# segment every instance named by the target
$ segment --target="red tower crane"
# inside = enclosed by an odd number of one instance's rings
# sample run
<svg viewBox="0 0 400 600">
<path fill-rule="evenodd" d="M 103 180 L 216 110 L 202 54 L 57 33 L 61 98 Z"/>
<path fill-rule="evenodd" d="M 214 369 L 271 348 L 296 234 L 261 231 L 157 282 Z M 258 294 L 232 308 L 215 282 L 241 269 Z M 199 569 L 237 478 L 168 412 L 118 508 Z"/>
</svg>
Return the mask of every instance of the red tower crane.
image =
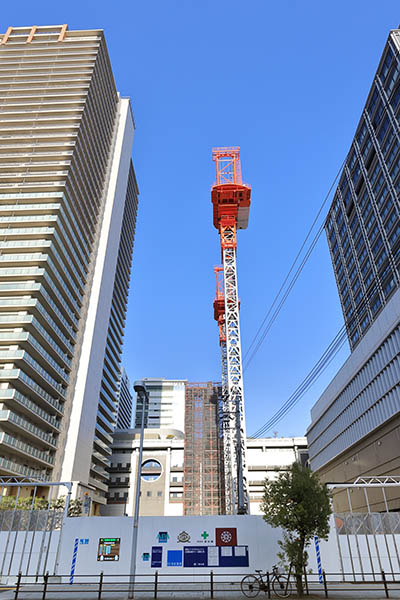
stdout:
<svg viewBox="0 0 400 600">
<path fill-rule="evenodd" d="M 237 229 L 247 229 L 250 203 L 251 187 L 242 182 L 239 147 L 223 147 L 212 149 L 212 157 L 216 164 L 216 183 L 212 186 L 211 197 L 213 208 L 213 221 L 220 234 L 221 252 L 223 266 L 215 269 L 217 277 L 217 294 L 214 303 L 214 318 L 218 321 L 222 369 L 222 415 L 225 469 L 226 501 L 226 513 L 248 514 L 249 506 L 247 483 L 246 438 L 240 330 L 236 259 L 237 240 L 236 235 Z M 220 277 L 223 272 L 223 287 Z"/>
</svg>

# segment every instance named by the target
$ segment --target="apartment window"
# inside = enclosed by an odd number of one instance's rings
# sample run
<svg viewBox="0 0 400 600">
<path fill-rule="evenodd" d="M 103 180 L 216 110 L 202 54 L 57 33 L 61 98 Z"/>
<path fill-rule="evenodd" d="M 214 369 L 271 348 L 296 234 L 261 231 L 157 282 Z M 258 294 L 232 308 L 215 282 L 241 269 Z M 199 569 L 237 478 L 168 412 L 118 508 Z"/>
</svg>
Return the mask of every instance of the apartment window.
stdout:
<svg viewBox="0 0 400 600">
<path fill-rule="evenodd" d="M 357 135 L 357 140 L 360 146 L 361 146 L 362 143 L 366 135 L 367 131 L 367 127 L 365 123 L 364 121 L 358 134 Z"/>
<path fill-rule="evenodd" d="M 388 189 L 386 185 L 385 185 L 382 191 L 377 200 L 377 203 L 379 207 L 383 204 L 388 194 Z"/>
<path fill-rule="evenodd" d="M 391 291 L 394 286 L 394 281 L 393 276 L 384 288 L 384 292 L 386 298 L 387 297 Z"/>
<path fill-rule="evenodd" d="M 393 58 L 393 53 L 390 47 L 388 49 L 382 65 L 381 69 L 379 73 L 379 76 L 383 84 L 391 67 L 391 66 Z"/>
<path fill-rule="evenodd" d="M 343 178 L 339 185 L 340 185 L 340 189 L 343 196 L 343 194 L 348 182 L 345 174 L 343 174 Z"/>
<path fill-rule="evenodd" d="M 398 85 L 390 101 L 390 103 L 394 111 L 396 111 L 400 101 L 400 85 Z"/>
<path fill-rule="evenodd" d="M 385 224 L 385 228 L 386 232 L 389 232 L 394 223 L 398 220 L 398 217 L 396 211 L 393 210 L 390 216 L 390 217 Z"/>
<path fill-rule="evenodd" d="M 367 250 L 365 245 L 363 245 L 363 248 L 359 256 L 359 262 L 362 263 L 367 254 Z M 363 243 L 363 240 L 362 241 Z"/>
<path fill-rule="evenodd" d="M 367 110 L 370 116 L 371 116 L 374 110 L 379 98 L 378 92 L 376 88 L 375 88 L 369 104 Z"/>
<path fill-rule="evenodd" d="M 379 237 L 372 249 L 372 254 L 373 252 L 374 257 L 376 257 L 383 243 L 381 236 L 379 236 Z"/>
<path fill-rule="evenodd" d="M 379 296 L 373 304 L 371 308 L 373 314 L 375 314 L 380 307 L 381 305 L 381 298 L 380 300 Z"/>
<path fill-rule="evenodd" d="M 366 280 L 364 282 L 366 289 L 369 286 L 372 281 L 374 276 L 372 271 L 371 271 L 368 276 Z"/>
<path fill-rule="evenodd" d="M 382 102 L 380 101 L 377 108 L 374 116 L 372 120 L 372 124 L 375 130 L 379 123 L 383 113 L 384 109 Z"/>
<path fill-rule="evenodd" d="M 162 491 L 158 491 L 157 493 L 157 497 L 162 497 L 163 496 L 163 492 Z"/>
<path fill-rule="evenodd" d="M 372 145 L 372 142 L 370 137 L 368 134 L 368 138 L 366 140 L 361 152 L 363 159 L 365 160 L 367 156 Z"/>
<path fill-rule="evenodd" d="M 385 85 L 385 89 L 388 96 L 390 96 L 393 89 L 397 80 L 399 73 L 399 66 L 395 64 L 389 76 Z"/>
<path fill-rule="evenodd" d="M 146 497 L 152 497 L 152 491 L 147 491 L 146 495 L 148 496 Z"/>
<path fill-rule="evenodd" d="M 385 250 L 383 250 L 378 259 L 376 263 L 378 269 L 381 265 L 382 265 L 384 261 L 387 257 L 387 254 Z"/>
<path fill-rule="evenodd" d="M 377 225 L 376 225 L 371 233 L 369 237 L 370 243 L 373 243 L 375 239 L 379 232 L 379 229 Z"/>
<path fill-rule="evenodd" d="M 358 180 L 361 172 L 360 166 L 358 165 L 357 165 L 352 176 L 352 178 L 354 186 L 356 186 Z M 348 202 L 351 198 L 351 194 L 349 194 Z M 346 205 L 347 207 L 347 202 Z"/>
<path fill-rule="evenodd" d="M 371 185 L 373 185 L 377 178 L 378 174 L 380 170 L 380 164 L 377 162 L 369 178 L 370 180 Z"/>
<path fill-rule="evenodd" d="M 355 306 L 356 305 L 357 305 L 360 301 L 362 298 L 363 293 L 361 289 L 360 291 L 354 299 Z"/>
<path fill-rule="evenodd" d="M 386 141 L 383 146 L 382 150 L 385 155 L 387 155 L 386 154 L 390 148 L 394 135 L 393 130 L 394 129 L 390 128 Z"/>
<path fill-rule="evenodd" d="M 351 171 L 353 168 L 355 164 L 356 160 L 356 156 L 354 150 L 353 151 L 350 157 L 350 159 L 348 164 L 349 166 L 349 170 Z"/>
<path fill-rule="evenodd" d="M 381 126 L 377 135 L 377 137 L 381 145 L 382 142 L 390 125 L 389 118 L 386 114 L 386 116 L 382 122 Z"/>
<path fill-rule="evenodd" d="M 361 322 L 361 329 L 363 330 L 367 329 L 366 328 L 369 324 L 370 320 L 368 315 L 367 314 Z"/>
<path fill-rule="evenodd" d="M 365 277 L 365 275 L 370 267 L 371 265 L 370 260 L 368 259 L 362 269 L 362 273 Z"/>
</svg>

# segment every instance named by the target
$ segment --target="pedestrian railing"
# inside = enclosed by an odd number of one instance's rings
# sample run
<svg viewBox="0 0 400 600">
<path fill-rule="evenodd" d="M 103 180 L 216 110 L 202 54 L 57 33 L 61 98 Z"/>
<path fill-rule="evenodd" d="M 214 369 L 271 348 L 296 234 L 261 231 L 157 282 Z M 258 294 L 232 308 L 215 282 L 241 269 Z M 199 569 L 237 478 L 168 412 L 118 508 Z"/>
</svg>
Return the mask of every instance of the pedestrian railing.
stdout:
<svg viewBox="0 0 400 600">
<path fill-rule="evenodd" d="M 136 574 L 134 580 L 129 574 L 123 575 L 107 574 L 103 572 L 99 574 L 73 575 L 46 575 L 38 577 L 19 574 L 14 585 L 14 600 L 20 600 L 29 597 L 45 600 L 62 600 L 63 596 L 100 600 L 114 597 L 142 599 L 167 599 L 173 593 L 174 598 L 195 598 L 197 593 L 203 598 L 242 598 L 241 582 L 243 578 L 251 573 L 219 573 L 212 570 L 207 573 L 191 574 L 179 573 L 164 573 L 156 570 L 151 574 Z M 348 593 L 352 591 L 358 594 L 365 592 L 374 592 L 375 596 L 383 598 L 397 597 L 400 590 L 400 573 L 390 573 L 390 577 L 383 570 L 379 575 L 375 573 L 327 573 L 323 571 L 318 574 L 303 574 L 304 594 L 324 598 L 343 596 L 349 598 Z M 259 597 L 276 598 L 273 587 L 270 583 L 273 579 L 272 574 L 267 571 L 262 575 L 266 586 L 261 592 Z M 289 573 L 293 598 L 296 597 L 295 577 Z M 351 575 L 353 580 L 349 581 L 345 578 Z"/>
</svg>

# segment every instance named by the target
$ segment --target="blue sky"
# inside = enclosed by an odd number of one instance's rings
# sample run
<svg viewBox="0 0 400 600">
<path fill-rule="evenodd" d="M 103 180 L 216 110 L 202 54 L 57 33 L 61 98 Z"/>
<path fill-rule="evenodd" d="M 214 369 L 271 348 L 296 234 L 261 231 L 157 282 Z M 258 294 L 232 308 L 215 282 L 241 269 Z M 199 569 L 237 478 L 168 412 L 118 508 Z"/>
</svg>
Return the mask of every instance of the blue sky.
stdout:
<svg viewBox="0 0 400 600">
<path fill-rule="evenodd" d="M 2 6 L 0 27 L 68 23 L 70 29 L 104 28 L 117 86 L 123 96 L 131 96 L 137 127 L 133 155 L 140 191 L 140 198 L 123 361 L 131 380 L 144 377 L 186 378 L 192 381 L 218 380 L 221 376 L 218 337 L 212 306 L 215 290 L 213 267 L 220 262 L 219 237 L 212 224 L 210 189 L 215 177 L 211 153 L 212 146 L 240 145 L 243 177 L 252 187 L 252 202 L 248 229 L 238 233 L 238 261 L 243 351 L 247 350 L 349 148 L 389 30 L 400 23 L 399 1 L 354 0 L 350 1 L 284 0 L 154 0 L 76 1 L 22 0 Z M 270 418 L 307 374 L 343 323 L 326 241 L 323 236 L 260 350 L 245 373 L 246 422 L 249 435 Z M 303 435 L 309 423 L 309 410 L 348 354 L 347 347 L 287 418 L 277 426 L 278 435 Z"/>
</svg>

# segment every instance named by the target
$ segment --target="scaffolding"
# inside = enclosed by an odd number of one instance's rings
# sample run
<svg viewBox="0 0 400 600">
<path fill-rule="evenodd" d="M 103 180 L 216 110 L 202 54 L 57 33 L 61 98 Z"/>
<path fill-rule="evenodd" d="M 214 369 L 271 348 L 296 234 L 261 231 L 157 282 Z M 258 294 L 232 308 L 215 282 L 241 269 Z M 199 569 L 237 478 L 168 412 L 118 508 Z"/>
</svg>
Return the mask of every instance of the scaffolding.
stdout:
<svg viewBox="0 0 400 600">
<path fill-rule="evenodd" d="M 210 382 L 204 383 L 186 383 L 185 398 L 185 438 L 184 461 L 184 515 L 211 515 L 224 514 L 225 510 L 222 433 L 220 425 L 220 414 L 222 398 L 221 384 Z"/>
</svg>

